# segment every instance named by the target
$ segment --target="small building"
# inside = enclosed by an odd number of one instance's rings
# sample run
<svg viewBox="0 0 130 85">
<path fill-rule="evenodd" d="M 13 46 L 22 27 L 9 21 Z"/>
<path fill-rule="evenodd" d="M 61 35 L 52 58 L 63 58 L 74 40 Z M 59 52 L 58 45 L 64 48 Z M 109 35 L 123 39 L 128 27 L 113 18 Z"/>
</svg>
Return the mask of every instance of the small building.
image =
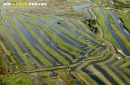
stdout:
<svg viewBox="0 0 130 85">
<path fill-rule="evenodd" d="M 122 58 L 118 56 L 116 56 L 116 60 L 117 58 L 118 60 Z"/>
</svg>

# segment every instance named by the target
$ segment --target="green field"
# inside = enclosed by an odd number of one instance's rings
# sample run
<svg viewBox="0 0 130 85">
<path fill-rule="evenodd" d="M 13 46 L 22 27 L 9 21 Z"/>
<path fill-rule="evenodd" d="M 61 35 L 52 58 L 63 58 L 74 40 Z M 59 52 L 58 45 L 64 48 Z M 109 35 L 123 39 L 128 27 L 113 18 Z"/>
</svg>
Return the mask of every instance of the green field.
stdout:
<svg viewBox="0 0 130 85">
<path fill-rule="evenodd" d="M 33 85 L 31 82 L 31 80 L 27 74 L 16 74 L 18 75 L 14 75 L 10 77 L 3 79 L 3 85 Z M 12 81 L 13 81 L 13 82 L 12 83 Z"/>
<path fill-rule="evenodd" d="M 4 6 L 3 3 L 9 2 L 13 2 L 14 0 L 0 0 L 0 62 L 0 85 L 129 85 L 130 83 L 130 47 L 129 45 L 130 41 L 128 37 L 130 37 L 130 22 L 129 1 L 125 0 L 117 0 L 113 1 L 99 0 L 86 1 L 84 0 L 80 1 L 72 0 L 46 0 L 44 1 L 36 0 L 30 1 L 35 3 L 46 3 L 46 6 L 37 6 L 29 7 L 29 5 L 25 7 L 8 6 Z M 124 32 L 124 28 L 129 31 L 125 34 L 120 30 L 114 21 L 114 19 L 108 11 L 110 11 L 113 13 L 114 17 L 121 19 L 123 25 L 118 21 Z M 17 0 L 15 1 L 20 3 L 23 2 L 29 3 L 30 0 Z"/>
</svg>

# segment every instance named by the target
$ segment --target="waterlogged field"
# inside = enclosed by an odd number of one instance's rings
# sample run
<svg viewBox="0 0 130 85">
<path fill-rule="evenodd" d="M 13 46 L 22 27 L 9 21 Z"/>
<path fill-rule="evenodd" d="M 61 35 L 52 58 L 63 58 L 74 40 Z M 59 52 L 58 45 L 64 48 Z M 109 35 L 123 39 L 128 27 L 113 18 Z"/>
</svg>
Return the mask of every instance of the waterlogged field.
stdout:
<svg viewBox="0 0 130 85">
<path fill-rule="evenodd" d="M 130 44 L 129 46 L 130 40 L 129 24 L 125 20 L 124 14 L 130 15 L 130 12 L 124 13 L 122 11 L 110 9 L 102 5 L 105 1 L 99 2 L 75 1 L 63 1 L 61 2 L 56 0 L 54 1 L 49 0 L 45 2 L 48 4 L 46 7 L 4 7 L 1 3 L 0 8 L 0 55 L 0 84 L 5 85 L 130 85 Z M 1 1 L 2 4 L 7 1 Z M 112 4 L 108 3 L 106 4 Z"/>
</svg>

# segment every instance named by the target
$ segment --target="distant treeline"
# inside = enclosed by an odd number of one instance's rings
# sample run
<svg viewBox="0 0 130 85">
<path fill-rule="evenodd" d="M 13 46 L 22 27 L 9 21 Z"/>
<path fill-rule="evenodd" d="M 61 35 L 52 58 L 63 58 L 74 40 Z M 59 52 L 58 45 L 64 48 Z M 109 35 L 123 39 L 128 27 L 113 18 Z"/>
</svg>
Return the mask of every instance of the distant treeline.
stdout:
<svg viewBox="0 0 130 85">
<path fill-rule="evenodd" d="M 115 2 L 114 7 L 119 9 L 126 8 L 130 8 L 130 3 L 128 4 L 123 3 L 116 0 L 114 0 L 114 4 Z"/>
</svg>

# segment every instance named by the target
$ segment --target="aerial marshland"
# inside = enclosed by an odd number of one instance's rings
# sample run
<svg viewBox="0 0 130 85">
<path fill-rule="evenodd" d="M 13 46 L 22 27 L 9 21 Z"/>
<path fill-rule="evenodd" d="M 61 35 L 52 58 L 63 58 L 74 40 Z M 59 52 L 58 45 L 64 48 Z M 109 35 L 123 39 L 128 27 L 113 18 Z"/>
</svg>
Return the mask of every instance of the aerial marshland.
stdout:
<svg viewBox="0 0 130 85">
<path fill-rule="evenodd" d="M 47 6 L 18 7 L 12 6 L 4 6 L 1 4 L 8 2 L 13 2 L 13 0 L 1 0 L 0 3 L 0 65 L 0 84 L 5 85 L 129 85 L 130 83 L 130 27 L 129 23 L 130 19 L 130 4 L 129 0 L 117 0 L 113 1 L 111 0 L 107 1 L 103 0 L 84 0 L 80 1 L 76 0 L 44 0 L 30 1 L 33 2 L 42 2 L 47 3 Z M 16 2 L 24 2 L 22 0 Z M 25 2 L 30 2 L 29 0 Z"/>
</svg>

